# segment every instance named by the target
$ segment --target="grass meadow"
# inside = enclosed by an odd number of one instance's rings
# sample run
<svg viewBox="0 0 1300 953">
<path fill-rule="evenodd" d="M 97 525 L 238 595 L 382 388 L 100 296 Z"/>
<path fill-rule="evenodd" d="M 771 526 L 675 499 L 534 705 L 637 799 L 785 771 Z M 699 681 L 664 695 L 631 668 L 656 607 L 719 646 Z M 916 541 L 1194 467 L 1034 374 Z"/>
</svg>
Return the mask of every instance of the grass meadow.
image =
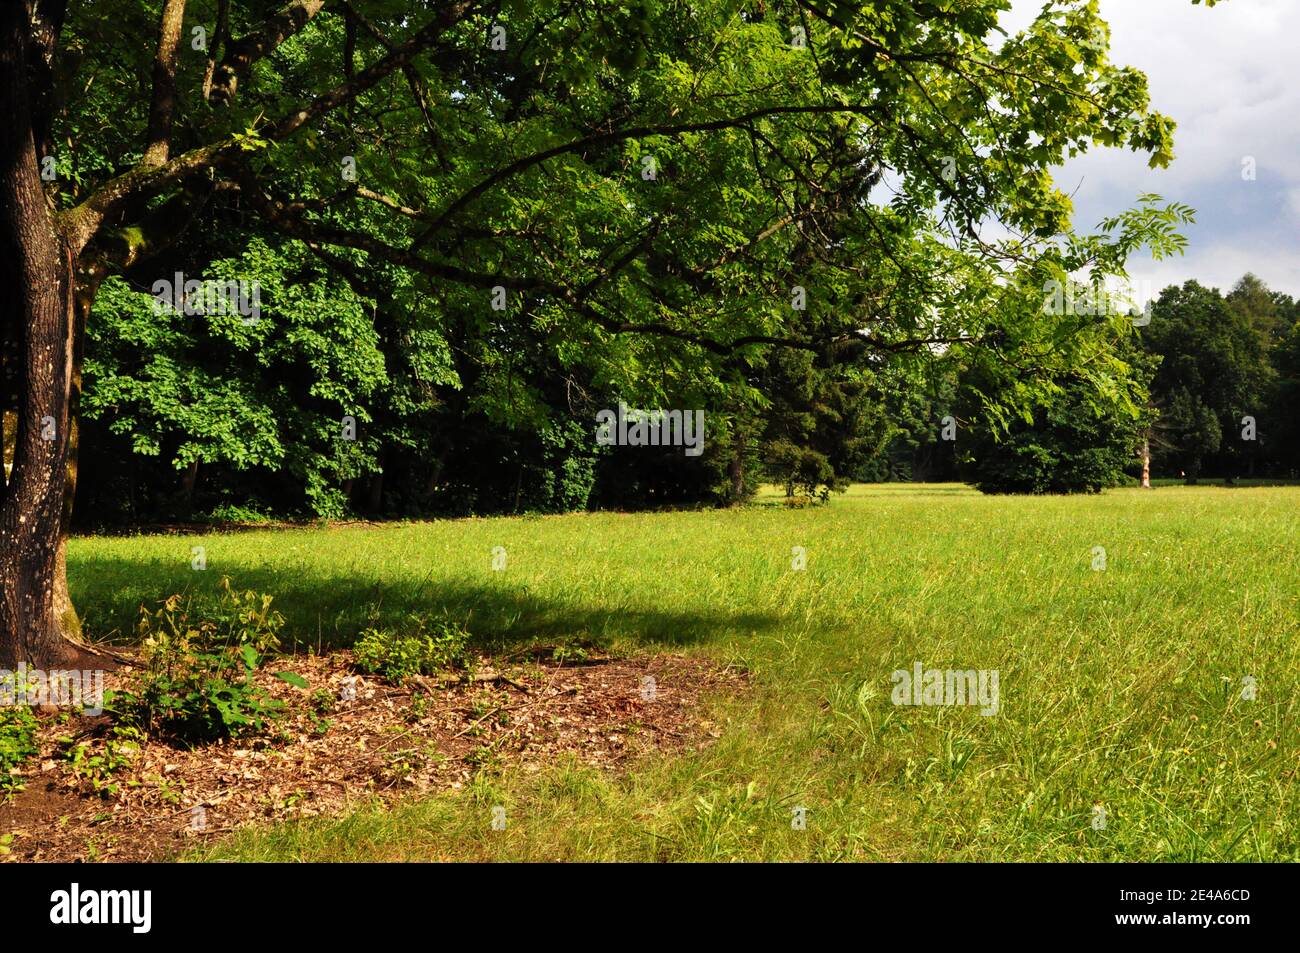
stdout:
<svg viewBox="0 0 1300 953">
<path fill-rule="evenodd" d="M 465 792 L 239 834 L 205 847 L 201 860 L 499 860 L 1297 861 L 1300 853 L 1300 487 L 1119 489 L 1094 497 L 986 497 L 959 485 L 854 486 L 824 506 L 792 510 L 772 495 L 745 509 L 392 523 L 181 536 L 81 537 L 69 544 L 72 593 L 92 635 L 128 638 L 140 606 L 173 592 L 214 590 L 220 578 L 273 593 L 301 650 L 345 645 L 373 621 L 396 625 L 409 612 L 443 609 L 466 621 L 483 647 L 499 650 L 532 642 L 596 642 L 627 654 L 667 650 L 707 653 L 751 672 L 749 693 L 715 702 L 716 742 L 704 751 L 647 760 L 619 777 L 563 762 L 534 773 L 485 770 Z M 1000 710 L 986 717 L 977 707 L 895 706 L 890 673 L 920 662 L 927 668 L 998 671 Z M 492 831 L 490 807 L 506 805 L 508 829 Z M 192 547 L 203 546 L 207 571 L 191 570 Z M 506 549 L 506 569 L 492 570 L 493 547 Z M 794 546 L 806 552 L 806 569 L 792 569 Z M 791 825 L 797 807 L 806 808 L 806 830 Z"/>
</svg>

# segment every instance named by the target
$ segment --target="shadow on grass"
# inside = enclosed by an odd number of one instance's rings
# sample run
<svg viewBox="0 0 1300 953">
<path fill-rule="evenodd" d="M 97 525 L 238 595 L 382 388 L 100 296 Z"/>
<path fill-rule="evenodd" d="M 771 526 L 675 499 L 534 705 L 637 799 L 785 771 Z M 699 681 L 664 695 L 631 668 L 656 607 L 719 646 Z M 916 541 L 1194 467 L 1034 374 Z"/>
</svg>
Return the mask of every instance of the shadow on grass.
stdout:
<svg viewBox="0 0 1300 953">
<path fill-rule="evenodd" d="M 253 589 L 274 596 L 273 607 L 286 617 L 286 648 L 321 650 L 349 646 L 366 627 L 407 629 L 412 613 L 445 614 L 467 625 L 477 646 L 490 651 L 508 650 L 528 643 L 623 640 L 646 646 L 681 646 L 701 644 L 730 636 L 771 629 L 782 621 L 775 615 L 753 612 L 732 613 L 707 607 L 649 608 L 599 604 L 601 591 L 571 591 L 565 599 L 553 599 L 534 593 L 526 583 L 422 582 L 406 579 L 390 582 L 299 570 L 289 573 L 270 568 L 235 563 L 227 572 L 235 589 Z M 180 592 L 199 603 L 215 599 L 222 572 L 177 570 L 174 563 L 90 557 L 68 560 L 72 598 L 90 638 L 122 644 L 132 643 L 142 604 L 152 610 L 169 595 Z"/>
</svg>

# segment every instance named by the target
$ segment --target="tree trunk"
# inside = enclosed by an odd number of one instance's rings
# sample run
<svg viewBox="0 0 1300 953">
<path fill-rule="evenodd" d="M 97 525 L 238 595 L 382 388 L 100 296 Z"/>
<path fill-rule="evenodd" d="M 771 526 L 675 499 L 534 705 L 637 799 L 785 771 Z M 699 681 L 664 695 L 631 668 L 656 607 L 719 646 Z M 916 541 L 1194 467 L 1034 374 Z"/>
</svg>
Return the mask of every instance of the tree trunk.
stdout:
<svg viewBox="0 0 1300 953">
<path fill-rule="evenodd" d="M 66 557 L 66 536 L 60 535 L 56 551 L 52 609 L 56 623 L 63 638 L 74 644 L 66 647 L 69 652 L 80 650 L 80 646 L 75 644 L 82 636 L 82 627 L 80 618 L 71 599 L 67 580 Z"/>
<path fill-rule="evenodd" d="M 182 477 L 182 491 L 187 514 L 193 509 L 193 501 L 199 467 L 199 461 L 195 458 L 186 469 Z"/>
<path fill-rule="evenodd" d="M 6 293 L 0 297 L 0 322 L 13 350 L 6 352 L 16 422 L 10 478 L 0 485 L 0 667 L 12 668 L 21 662 L 48 669 L 80 656 L 75 644 L 65 639 L 65 617 L 70 609 L 63 569 L 63 531 L 67 498 L 72 384 L 77 321 L 72 252 L 56 230 L 40 179 L 27 82 L 26 45 L 29 28 L 26 3 L 0 3 L 0 114 L 6 118 L 0 130 L 0 272 Z"/>
<path fill-rule="evenodd" d="M 1141 484 L 1142 488 L 1151 488 L 1150 479 L 1150 449 L 1149 438 L 1144 438 L 1141 451 L 1142 469 L 1142 473 Z"/>
<path fill-rule="evenodd" d="M 385 454 L 382 449 L 377 454 L 378 470 L 371 475 L 369 483 L 369 496 L 367 506 L 368 512 L 375 514 L 379 513 L 383 507 L 384 469 Z"/>
<path fill-rule="evenodd" d="M 422 496 L 421 503 L 424 504 L 431 500 L 437 490 L 442 471 L 444 467 L 444 459 L 440 454 L 432 462 L 432 467 L 425 485 Z"/>
<path fill-rule="evenodd" d="M 103 276 L 102 270 L 95 268 L 76 275 L 74 294 L 74 314 L 72 358 L 69 378 L 67 444 L 62 520 L 56 558 L 54 593 L 54 614 L 64 637 L 79 644 L 83 633 L 80 618 L 71 599 L 67 580 L 66 543 L 71 526 L 79 468 L 79 430 L 84 334 L 95 296 Z"/>
<path fill-rule="evenodd" d="M 728 465 L 728 470 L 731 486 L 730 501 L 731 505 L 738 505 L 743 501 L 745 494 L 743 447 L 738 443 L 733 456 Z"/>
</svg>

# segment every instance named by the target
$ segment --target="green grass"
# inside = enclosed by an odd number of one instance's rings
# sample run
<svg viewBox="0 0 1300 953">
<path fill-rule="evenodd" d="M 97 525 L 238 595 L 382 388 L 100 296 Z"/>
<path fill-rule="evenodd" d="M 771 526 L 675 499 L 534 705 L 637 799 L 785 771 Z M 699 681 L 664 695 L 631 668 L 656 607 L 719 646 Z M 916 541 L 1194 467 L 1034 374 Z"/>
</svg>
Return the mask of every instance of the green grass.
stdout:
<svg viewBox="0 0 1300 953">
<path fill-rule="evenodd" d="M 130 631 L 139 603 L 183 588 L 212 589 L 223 572 L 241 586 L 271 591 L 300 644 L 344 645 L 374 617 L 393 622 L 408 611 L 449 609 L 486 645 L 579 638 L 606 641 L 627 652 L 682 646 L 749 666 L 753 692 L 715 706 L 722 736 L 706 751 L 648 761 L 625 776 L 609 776 L 566 762 L 539 773 L 484 774 L 468 792 L 240 835 L 210 847 L 207 858 L 338 860 L 427 859 L 1300 860 L 1300 488 L 1171 487 L 1064 498 L 985 497 L 957 485 L 855 487 L 825 507 L 797 510 L 767 504 L 741 510 L 430 522 L 182 537 L 80 538 L 69 546 L 72 591 L 92 632 Z M 889 675 L 917 661 L 928 667 L 999 670 L 1002 710 L 991 718 L 965 707 L 895 707 Z M 194 545 L 206 546 L 207 572 L 188 568 Z M 507 807 L 507 830 L 491 830 L 491 807 Z M 790 570 L 795 545 L 807 548 L 807 571 Z M 806 831 L 790 827 L 793 807 L 808 808 Z M 491 571 L 494 546 L 507 549 L 507 569 Z M 1245 675 L 1257 680 L 1257 700 L 1240 697 Z M 1106 549 L 1106 571 L 1091 569 L 1096 546 Z M 1095 803 L 1107 811 L 1104 830 L 1091 826 Z"/>
</svg>

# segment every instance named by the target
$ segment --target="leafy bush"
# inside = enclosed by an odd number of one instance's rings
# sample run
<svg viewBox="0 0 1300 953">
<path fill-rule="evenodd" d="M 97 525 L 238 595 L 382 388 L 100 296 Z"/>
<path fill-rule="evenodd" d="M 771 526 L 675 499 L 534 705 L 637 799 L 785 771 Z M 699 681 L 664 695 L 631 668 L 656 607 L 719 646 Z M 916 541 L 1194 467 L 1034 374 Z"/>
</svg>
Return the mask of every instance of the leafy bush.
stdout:
<svg viewBox="0 0 1300 953">
<path fill-rule="evenodd" d="M 363 672 L 380 675 L 393 682 L 401 683 L 416 675 L 431 675 L 448 668 L 465 666 L 468 656 L 467 650 L 470 633 L 462 625 L 446 618 L 432 620 L 416 615 L 414 632 L 403 634 L 372 628 L 365 630 L 353 649 L 357 666 Z"/>
<path fill-rule="evenodd" d="M 34 714 L 26 705 L 0 707 L 0 796 L 6 796 L 22 789 L 22 780 L 13 773 L 24 761 L 38 753 L 35 735 L 37 722 Z"/>
<path fill-rule="evenodd" d="M 114 275 L 101 285 L 86 333 L 84 409 L 87 443 L 82 463 L 115 481 L 108 490 L 86 483 L 98 518 L 129 522 L 146 515 L 189 518 L 217 504 L 214 521 L 231 518 L 220 506 L 227 490 L 237 499 L 265 496 L 274 512 L 335 518 L 347 511 L 340 485 L 375 469 L 376 437 L 363 429 L 357 440 L 338 440 L 344 414 L 366 425 L 370 403 L 389 380 L 371 306 L 357 296 L 347 282 L 329 273 L 301 242 L 222 235 L 196 258 L 176 261 L 190 277 L 205 281 L 257 280 L 261 320 L 246 324 L 240 315 L 162 312 L 152 294 Z M 194 465 L 203 477 L 177 496 L 175 475 Z"/>
<path fill-rule="evenodd" d="M 275 597 L 252 590 L 237 591 L 232 588 L 228 577 L 223 577 L 220 584 L 221 595 L 216 606 L 209 609 L 211 620 L 205 624 L 210 626 L 204 636 L 206 645 L 219 645 L 241 647 L 250 646 L 261 654 L 276 652 L 281 648 L 279 634 L 285 623 L 283 615 L 270 607 Z"/>
<path fill-rule="evenodd" d="M 1138 422 L 1118 405 L 1100 400 L 1085 382 L 1066 382 L 1057 397 L 1044 400 L 1034 411 L 1032 423 L 1016 418 L 1004 433 L 997 433 L 987 424 L 970 429 L 958 460 L 963 478 L 985 493 L 1094 493 L 1125 482 L 1124 469 L 1135 462 Z"/>
<path fill-rule="evenodd" d="M 539 434 L 542 447 L 543 464 L 533 469 L 536 482 L 526 502 L 527 508 L 547 512 L 565 512 L 586 509 L 596 478 L 596 460 L 598 447 L 593 449 L 589 432 L 580 424 L 574 421 L 546 425 Z"/>
<path fill-rule="evenodd" d="M 252 679 L 266 655 L 277 651 L 283 616 L 270 608 L 273 597 L 251 591 L 236 592 L 223 577 L 221 598 L 208 617 L 192 617 L 194 606 L 177 595 L 169 596 L 153 614 L 142 607 L 138 631 L 143 647 L 143 666 L 129 690 L 112 693 L 105 703 L 123 725 L 133 727 L 148 737 L 164 737 L 183 742 L 202 742 L 260 732 L 281 713 L 282 705 L 259 688 Z M 304 683 L 299 676 L 286 672 L 278 677 L 301 687 Z"/>
<path fill-rule="evenodd" d="M 264 524 L 273 522 L 275 517 L 263 511 L 256 506 L 248 504 L 223 503 L 212 508 L 207 515 L 206 519 L 214 523 L 257 524 Z"/>
</svg>

